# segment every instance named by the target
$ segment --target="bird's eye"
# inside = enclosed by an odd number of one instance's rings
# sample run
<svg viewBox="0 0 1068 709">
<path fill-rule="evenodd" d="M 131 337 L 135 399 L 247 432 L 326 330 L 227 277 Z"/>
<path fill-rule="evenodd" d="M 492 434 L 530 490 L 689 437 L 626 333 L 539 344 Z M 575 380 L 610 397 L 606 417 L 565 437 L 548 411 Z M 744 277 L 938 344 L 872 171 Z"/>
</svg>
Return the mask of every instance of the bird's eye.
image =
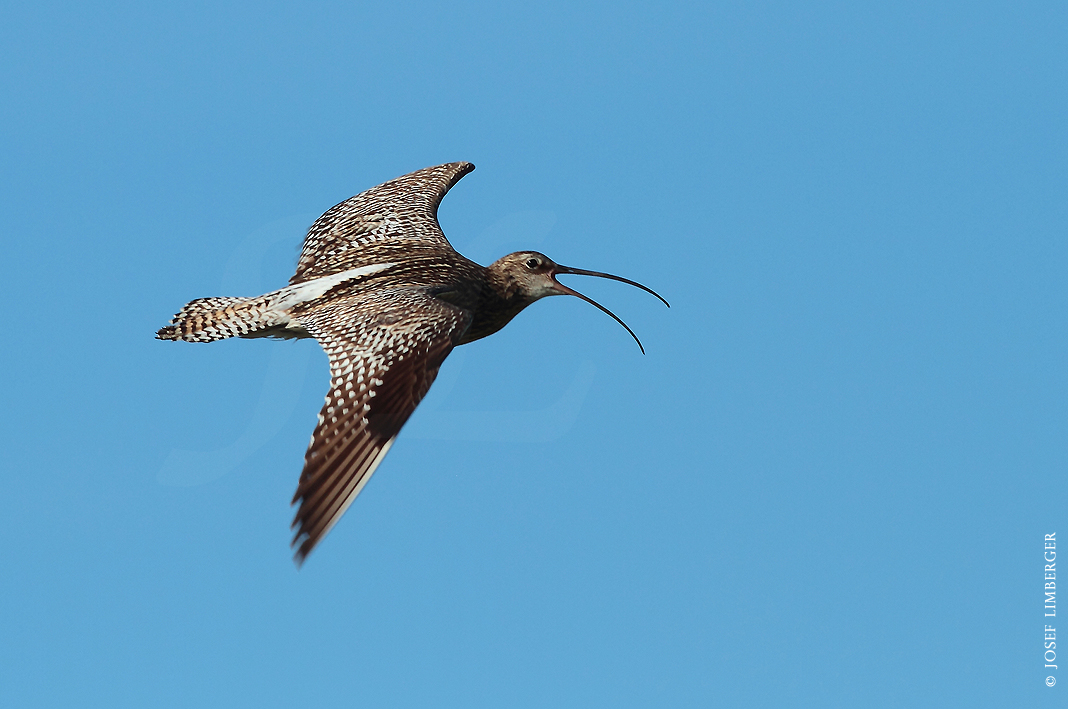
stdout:
<svg viewBox="0 0 1068 709">
<path fill-rule="evenodd" d="M 530 258 L 526 263 L 527 267 L 531 269 L 535 269 L 540 265 L 540 261 L 534 258 Z"/>
</svg>

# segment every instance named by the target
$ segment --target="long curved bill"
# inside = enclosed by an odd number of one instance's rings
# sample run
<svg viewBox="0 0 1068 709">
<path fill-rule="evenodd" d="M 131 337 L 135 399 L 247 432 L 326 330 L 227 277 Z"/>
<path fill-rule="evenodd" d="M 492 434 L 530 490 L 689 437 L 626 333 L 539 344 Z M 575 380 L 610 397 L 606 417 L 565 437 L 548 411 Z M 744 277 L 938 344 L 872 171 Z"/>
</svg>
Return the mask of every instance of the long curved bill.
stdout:
<svg viewBox="0 0 1068 709">
<path fill-rule="evenodd" d="M 610 274 L 556 265 L 551 275 L 556 286 L 561 293 L 575 296 L 589 303 L 610 316 L 623 327 L 637 343 L 642 353 L 645 354 L 644 348 L 639 339 L 626 323 L 608 309 L 590 298 L 556 281 L 556 276 L 562 274 L 584 275 L 604 278 L 625 283 L 646 291 L 656 297 L 668 307 L 670 307 L 669 303 L 661 296 L 650 288 L 631 280 Z"/>
</svg>

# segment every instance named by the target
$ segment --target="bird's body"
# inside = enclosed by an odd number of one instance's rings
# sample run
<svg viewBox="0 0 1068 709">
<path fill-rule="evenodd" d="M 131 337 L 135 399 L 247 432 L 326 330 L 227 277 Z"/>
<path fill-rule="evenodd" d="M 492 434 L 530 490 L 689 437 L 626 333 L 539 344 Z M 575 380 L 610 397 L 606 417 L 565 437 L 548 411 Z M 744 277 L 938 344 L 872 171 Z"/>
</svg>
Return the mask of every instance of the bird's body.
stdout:
<svg viewBox="0 0 1068 709">
<path fill-rule="evenodd" d="M 623 323 L 606 309 L 554 280 L 559 273 L 605 276 L 647 289 L 617 276 L 561 267 L 537 252 L 512 253 L 485 268 L 454 251 L 437 224 L 436 210 L 445 193 L 474 166 L 468 163 L 451 163 L 414 172 L 368 190 L 328 210 L 309 230 L 295 274 L 286 288 L 254 298 L 207 298 L 191 301 L 156 335 L 160 339 L 204 342 L 231 337 L 315 337 L 329 355 L 332 384 L 305 458 L 305 465 L 293 502 L 301 501 L 295 520 L 298 563 L 304 559 L 355 499 L 432 383 L 444 359 L 454 347 L 495 333 L 531 302 L 548 295 L 569 294 L 585 299 Z"/>
</svg>

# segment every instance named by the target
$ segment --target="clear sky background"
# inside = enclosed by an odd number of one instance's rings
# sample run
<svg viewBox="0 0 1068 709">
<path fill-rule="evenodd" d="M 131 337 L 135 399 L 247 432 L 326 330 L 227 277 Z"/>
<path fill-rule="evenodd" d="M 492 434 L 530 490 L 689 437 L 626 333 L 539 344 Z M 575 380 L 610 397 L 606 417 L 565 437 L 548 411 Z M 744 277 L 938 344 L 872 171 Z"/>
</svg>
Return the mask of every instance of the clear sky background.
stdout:
<svg viewBox="0 0 1068 709">
<path fill-rule="evenodd" d="M 1053 532 L 1068 550 L 1067 238 L 1068 12 L 1062 2 L 766 2 L 641 5 L 568 1 L 516 4 L 306 3 L 292 6 L 221 3 L 6 3 L 0 28 L 0 215 L 4 325 L 0 333 L 0 537 L 0 705 L 7 707 L 947 707 L 1065 707 L 1068 670 L 1044 686 L 1042 538 Z M 457 249 L 482 263 L 533 246 L 563 264 L 618 273 L 658 289 L 673 308 L 622 284 L 572 277 L 568 282 L 613 308 L 642 337 L 648 356 L 607 316 L 573 297 L 538 302 L 498 335 L 459 349 L 365 491 L 300 572 L 290 562 L 290 501 L 327 383 L 326 359 L 314 342 L 158 343 L 152 334 L 192 297 L 259 294 L 286 284 L 307 226 L 333 203 L 413 169 L 458 159 L 478 165 L 443 202 L 440 222 Z"/>
</svg>

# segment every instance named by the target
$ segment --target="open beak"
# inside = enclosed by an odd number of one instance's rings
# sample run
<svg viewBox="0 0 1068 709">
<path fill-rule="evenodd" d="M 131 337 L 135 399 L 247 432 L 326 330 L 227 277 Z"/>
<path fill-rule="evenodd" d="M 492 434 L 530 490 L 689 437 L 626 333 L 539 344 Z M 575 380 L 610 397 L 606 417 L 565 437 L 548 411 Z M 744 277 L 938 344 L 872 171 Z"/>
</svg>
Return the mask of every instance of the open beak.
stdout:
<svg viewBox="0 0 1068 709">
<path fill-rule="evenodd" d="M 556 265 L 550 275 L 559 291 L 563 294 L 572 295 L 589 303 L 607 314 L 624 327 L 636 342 L 644 355 L 644 348 L 638 338 L 625 322 L 605 307 L 588 297 L 556 281 L 556 276 L 562 274 L 585 275 L 599 277 L 622 282 L 644 290 L 656 297 L 667 306 L 670 307 L 669 303 L 661 296 L 651 289 L 641 284 L 622 277 L 600 272 L 572 268 Z"/>
</svg>

